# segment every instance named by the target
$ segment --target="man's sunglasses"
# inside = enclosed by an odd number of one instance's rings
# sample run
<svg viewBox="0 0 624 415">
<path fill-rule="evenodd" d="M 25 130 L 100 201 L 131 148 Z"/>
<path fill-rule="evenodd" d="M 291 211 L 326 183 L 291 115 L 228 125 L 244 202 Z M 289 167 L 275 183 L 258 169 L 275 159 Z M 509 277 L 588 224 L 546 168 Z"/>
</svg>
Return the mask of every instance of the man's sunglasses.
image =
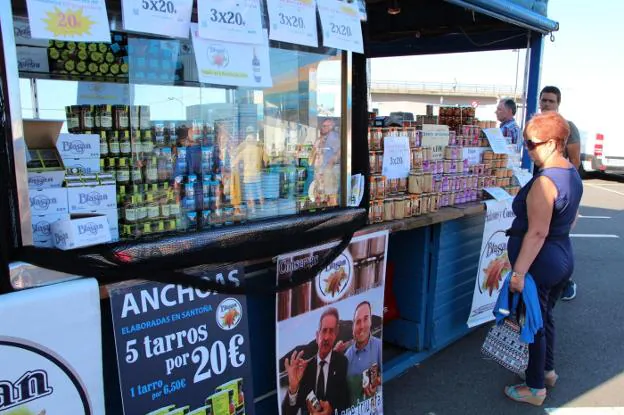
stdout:
<svg viewBox="0 0 624 415">
<path fill-rule="evenodd" d="M 528 139 L 524 141 L 526 142 L 525 143 L 527 148 L 530 151 L 534 150 L 536 148 L 549 142 L 549 141 L 536 142 L 532 140 Z"/>
</svg>

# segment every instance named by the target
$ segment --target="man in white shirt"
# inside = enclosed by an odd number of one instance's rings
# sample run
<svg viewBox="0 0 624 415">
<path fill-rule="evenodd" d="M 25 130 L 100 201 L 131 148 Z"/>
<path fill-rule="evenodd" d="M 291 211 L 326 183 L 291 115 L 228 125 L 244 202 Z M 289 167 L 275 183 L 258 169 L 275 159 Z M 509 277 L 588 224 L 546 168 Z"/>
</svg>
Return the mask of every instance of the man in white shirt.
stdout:
<svg viewBox="0 0 624 415">
<path fill-rule="evenodd" d="M 333 351 L 339 331 L 339 314 L 337 308 L 329 307 L 321 315 L 316 336 L 318 351 L 316 355 L 307 361 L 303 356 L 303 350 L 298 353 L 294 351 L 289 359 L 285 358 L 285 368 L 288 374 L 288 390 L 283 400 L 281 408 L 281 415 L 295 415 L 300 408 L 303 414 L 324 415 L 339 414 L 349 406 L 350 400 L 347 378 L 348 361 L 342 353 Z M 307 399 L 310 392 L 314 392 L 320 404 L 320 409 L 315 410 Z"/>
</svg>

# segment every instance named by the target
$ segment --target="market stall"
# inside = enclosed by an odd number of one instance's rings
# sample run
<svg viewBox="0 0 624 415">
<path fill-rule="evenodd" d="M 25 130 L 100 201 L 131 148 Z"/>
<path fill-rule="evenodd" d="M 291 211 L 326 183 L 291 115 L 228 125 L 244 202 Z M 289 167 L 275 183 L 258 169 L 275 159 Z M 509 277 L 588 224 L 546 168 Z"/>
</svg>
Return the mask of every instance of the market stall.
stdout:
<svg viewBox="0 0 624 415">
<path fill-rule="evenodd" d="M 311 290 L 310 284 L 338 261 L 343 251 L 355 275 L 348 286 L 336 272 L 324 276 L 336 283 L 347 314 L 360 298 L 369 303 L 373 334 L 381 337 L 386 259 L 394 264 L 393 284 L 401 317 L 384 327 L 386 339 L 407 349 L 395 360 L 384 354 L 384 382 L 465 333 L 466 294 L 474 283 L 479 250 L 472 241 L 483 229 L 483 206 L 470 197 L 444 202 L 432 179 L 426 202 L 407 202 L 407 187 L 394 215 L 382 223 L 371 218 L 371 156 L 367 95 L 366 57 L 531 47 L 527 113 L 535 112 L 542 35 L 557 29 L 555 22 L 507 2 L 448 1 L 404 3 L 398 13 L 388 14 L 388 2 L 368 1 L 366 7 L 368 21 L 360 26 L 360 9 L 330 1 L 302 2 L 296 13 L 283 1 L 251 1 L 242 9 L 219 10 L 216 2 L 171 1 L 161 2 L 94 1 L 84 16 L 75 9 L 47 9 L 36 0 L 15 0 L 0 5 L 2 37 L 2 147 L 3 197 L 0 201 L 3 273 L 0 284 L 1 299 L 11 306 L 32 295 L 28 303 L 62 308 L 73 295 L 89 296 L 83 307 L 99 307 L 89 324 L 101 323 L 101 358 L 94 367 L 71 359 L 68 366 L 90 373 L 87 389 L 77 389 L 83 405 L 91 397 L 89 413 L 191 413 L 277 413 L 286 383 L 284 351 L 303 349 L 313 335 L 276 351 L 276 332 L 292 330 L 299 320 L 313 318 L 334 301 L 334 291 Z M 340 91 L 339 107 L 320 115 L 318 86 L 329 82 Z M 352 178 L 357 173 L 366 179 L 361 203 L 352 203 Z M 421 155 L 436 145 L 421 145 L 428 136 L 409 126 L 413 145 Z M 366 369 L 366 388 L 382 379 L 380 362 Z M 97 278 L 66 290 L 64 281 L 78 276 Z M 45 336 L 22 332 L 22 336 L 45 344 Z M 201 316 L 214 310 L 218 315 L 207 324 Z M 177 16 L 164 25 L 160 13 Z M 197 397 L 188 379 L 203 389 Z M 458 154 L 448 169 L 460 168 Z M 210 336 L 210 348 L 199 344 Z M 53 330 L 69 330 L 66 323 Z M 61 317 L 45 322 L 53 326 Z"/>
</svg>

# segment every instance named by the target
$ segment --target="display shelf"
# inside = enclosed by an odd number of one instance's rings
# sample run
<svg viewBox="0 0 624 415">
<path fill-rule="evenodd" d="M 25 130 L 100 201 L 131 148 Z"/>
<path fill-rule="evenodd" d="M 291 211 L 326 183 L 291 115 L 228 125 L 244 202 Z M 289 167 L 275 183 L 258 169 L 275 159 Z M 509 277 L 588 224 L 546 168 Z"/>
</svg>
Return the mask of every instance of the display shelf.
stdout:
<svg viewBox="0 0 624 415">
<path fill-rule="evenodd" d="M 132 80 L 131 82 L 129 77 L 106 77 L 84 76 L 68 74 L 59 74 L 23 71 L 19 71 L 19 77 L 27 79 L 55 80 L 62 81 L 80 81 L 87 82 L 110 83 L 120 84 L 141 85 L 169 86 L 192 87 L 216 88 L 223 89 L 238 89 L 243 87 L 232 86 L 228 85 L 220 85 L 203 83 L 195 81 L 169 81 L 157 82 L 159 81 L 150 82 L 143 80 Z"/>
<path fill-rule="evenodd" d="M 451 207 L 445 207 L 435 212 L 409 218 L 376 224 L 370 225 L 365 228 L 368 231 L 372 231 L 388 230 L 392 233 L 420 228 L 435 224 L 481 213 L 485 210 L 485 205 L 480 202 L 475 203 L 468 203 L 464 205 L 460 205 Z"/>
</svg>

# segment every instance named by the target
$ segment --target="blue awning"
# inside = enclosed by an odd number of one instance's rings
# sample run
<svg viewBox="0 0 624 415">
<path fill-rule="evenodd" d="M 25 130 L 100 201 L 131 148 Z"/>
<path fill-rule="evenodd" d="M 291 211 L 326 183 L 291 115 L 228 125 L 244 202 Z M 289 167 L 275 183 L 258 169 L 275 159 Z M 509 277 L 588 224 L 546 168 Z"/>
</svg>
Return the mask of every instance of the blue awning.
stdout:
<svg viewBox="0 0 624 415">
<path fill-rule="evenodd" d="M 559 30 L 559 23 L 526 8 L 515 4 L 506 0 L 444 0 L 450 3 L 477 12 L 508 23 L 545 34 Z"/>
</svg>

